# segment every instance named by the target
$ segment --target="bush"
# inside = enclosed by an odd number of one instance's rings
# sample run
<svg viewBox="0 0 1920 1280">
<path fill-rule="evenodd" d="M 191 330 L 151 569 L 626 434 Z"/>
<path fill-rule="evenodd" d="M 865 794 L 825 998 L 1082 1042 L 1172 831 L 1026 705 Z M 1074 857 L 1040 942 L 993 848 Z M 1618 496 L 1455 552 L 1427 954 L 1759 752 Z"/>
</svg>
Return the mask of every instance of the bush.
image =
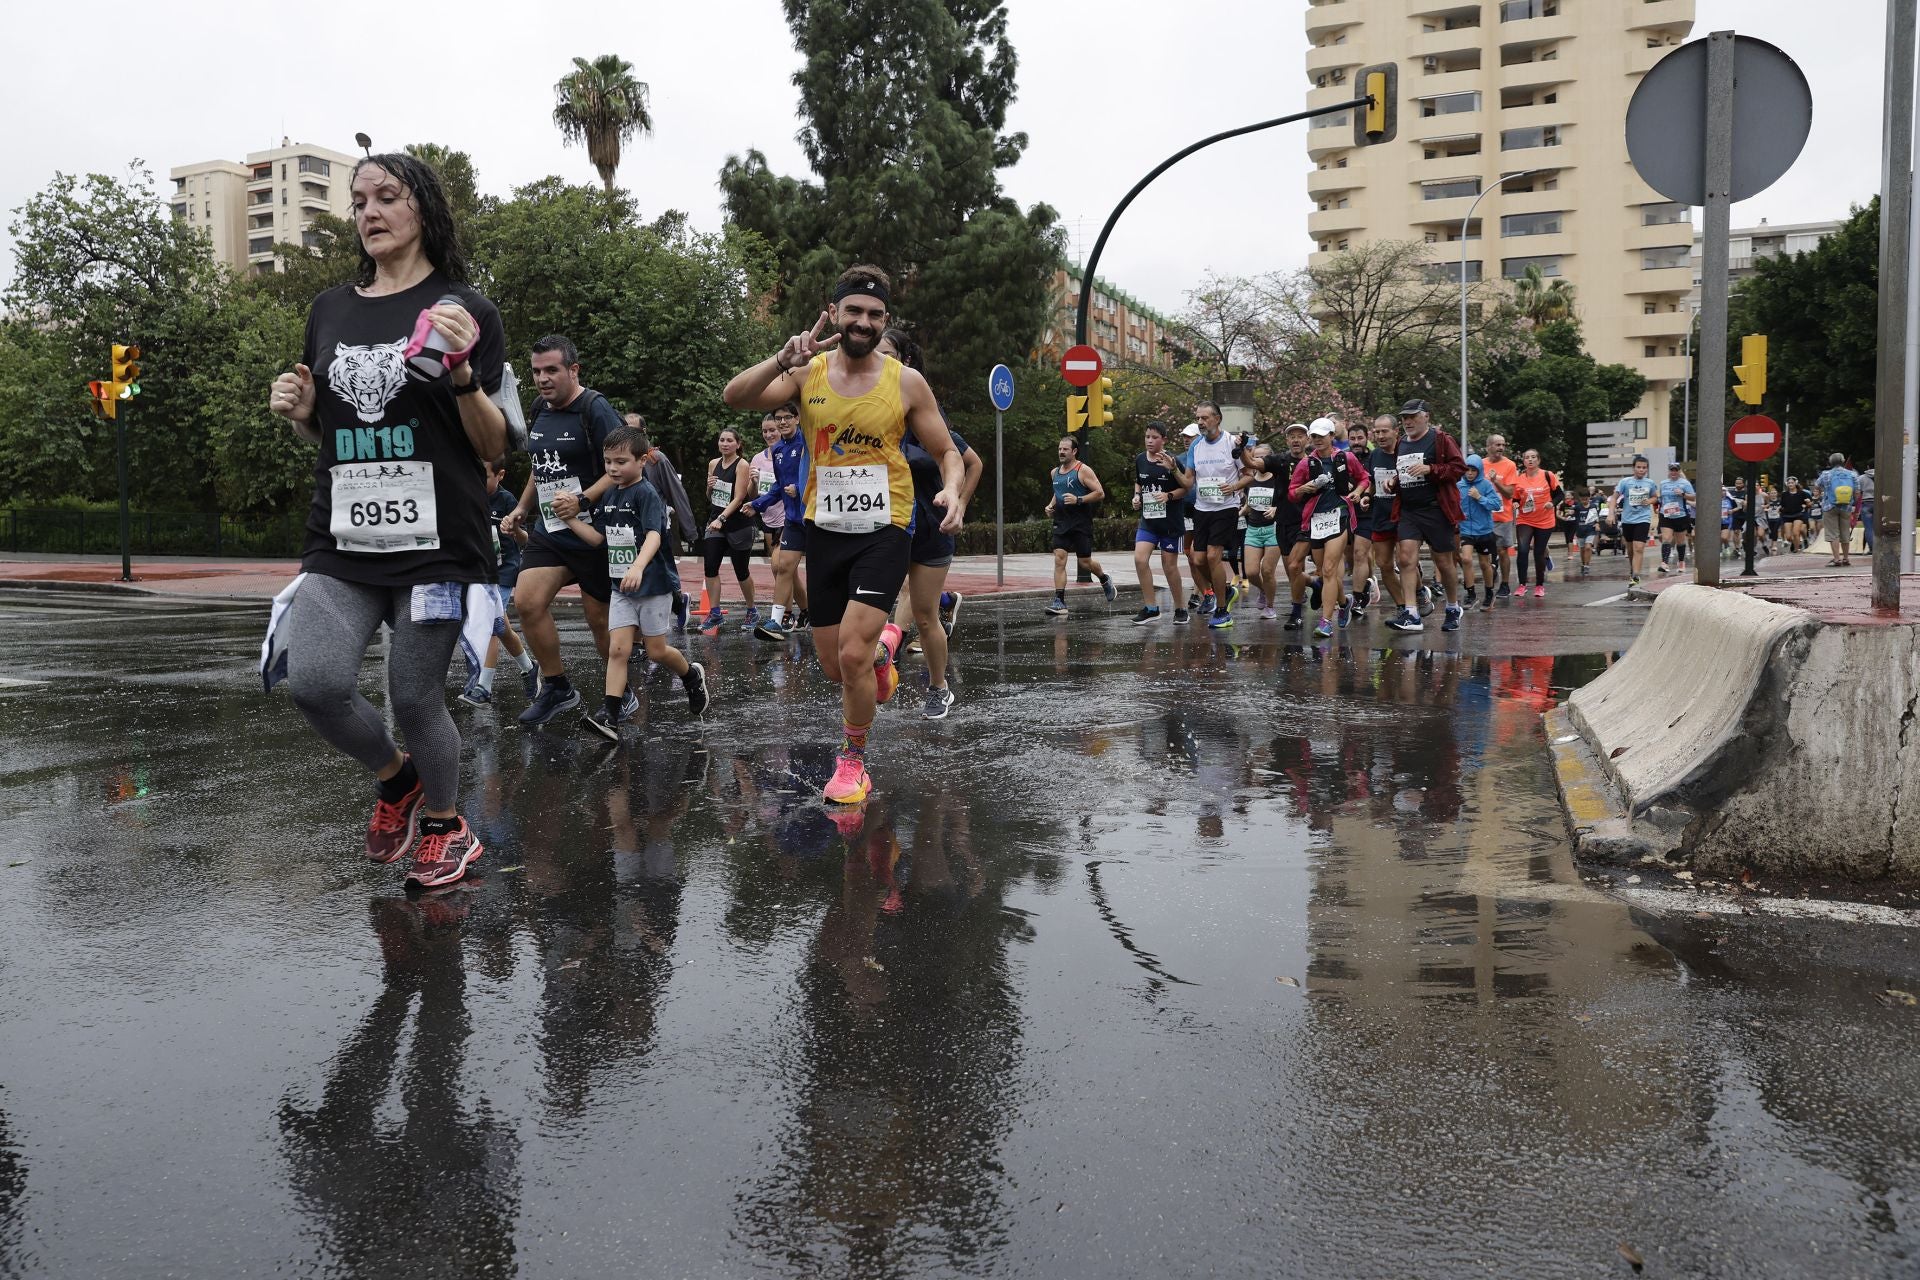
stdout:
<svg viewBox="0 0 1920 1280">
<path fill-rule="evenodd" d="M 234 516 L 209 513 L 164 513 L 133 511 L 129 513 L 129 541 L 132 554 L 264 558 L 290 558 L 299 556 L 303 539 L 305 513 L 276 516 Z M 0 508 L 0 547 L 10 554 L 114 555 L 120 552 L 118 505 L 64 498 L 46 506 Z"/>
</svg>

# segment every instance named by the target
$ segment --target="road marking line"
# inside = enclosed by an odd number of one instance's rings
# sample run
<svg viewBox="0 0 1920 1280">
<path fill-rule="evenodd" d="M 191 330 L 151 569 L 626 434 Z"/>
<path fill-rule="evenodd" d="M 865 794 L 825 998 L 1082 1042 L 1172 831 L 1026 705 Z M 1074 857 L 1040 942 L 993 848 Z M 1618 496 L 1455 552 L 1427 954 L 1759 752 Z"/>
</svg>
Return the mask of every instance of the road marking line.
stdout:
<svg viewBox="0 0 1920 1280">
<path fill-rule="evenodd" d="M 1629 599 L 1628 593 L 1623 592 L 1587 603 L 1584 607 L 1596 607 L 1613 603 L 1624 600 Z"/>
</svg>

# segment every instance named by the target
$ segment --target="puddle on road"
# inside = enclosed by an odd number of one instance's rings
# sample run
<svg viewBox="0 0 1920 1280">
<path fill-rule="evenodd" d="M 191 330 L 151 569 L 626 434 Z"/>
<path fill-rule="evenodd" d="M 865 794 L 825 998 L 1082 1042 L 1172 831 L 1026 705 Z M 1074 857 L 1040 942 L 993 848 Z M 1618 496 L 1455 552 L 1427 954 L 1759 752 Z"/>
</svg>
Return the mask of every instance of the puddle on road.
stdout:
<svg viewBox="0 0 1920 1280">
<path fill-rule="evenodd" d="M 0 842 L 34 856 L 2 874 L 0 1021 L 11 1055 L 0 1111 L 0 1269 L 115 1275 L 135 1256 L 155 1269 L 376 1271 L 443 1257 L 449 1270 L 594 1274 L 645 1256 L 650 1271 L 830 1274 L 1593 1274 L 1627 1237 L 1670 1269 L 1785 1274 L 1837 1249 L 1882 1262 L 1916 1246 L 1908 1187 L 1920 1124 L 1885 1084 L 1910 1077 L 1901 1030 L 1833 968 L 1727 964 L 1737 940 L 1639 917 L 1579 882 L 1557 805 L 1539 715 L 1603 668 L 1632 635 L 1582 617 L 1583 652 L 1506 656 L 1486 629 L 1453 647 L 1310 648 L 1169 631 L 1147 638 L 1111 619 L 1049 625 L 975 603 L 956 645 L 958 707 L 945 723 L 890 709 L 875 736 L 876 796 L 858 816 L 824 809 L 834 696 L 806 661 L 733 635 L 692 639 L 720 694 L 711 724 L 684 725 L 676 690 L 657 682 L 645 734 L 618 748 L 512 725 L 519 698 L 461 720 L 469 756 L 464 807 L 490 849 L 479 877 L 440 898 L 406 899 L 394 872 L 353 858 L 365 786 L 316 746 L 284 699 L 262 700 L 244 659 L 251 621 L 143 619 L 141 632 L 36 630 L 78 674 L 147 691 L 141 698 L 0 701 Z M 223 1152 L 178 1178 L 183 1133 Z M 1782 1082 L 1818 1074 L 1817 1105 Z"/>
</svg>

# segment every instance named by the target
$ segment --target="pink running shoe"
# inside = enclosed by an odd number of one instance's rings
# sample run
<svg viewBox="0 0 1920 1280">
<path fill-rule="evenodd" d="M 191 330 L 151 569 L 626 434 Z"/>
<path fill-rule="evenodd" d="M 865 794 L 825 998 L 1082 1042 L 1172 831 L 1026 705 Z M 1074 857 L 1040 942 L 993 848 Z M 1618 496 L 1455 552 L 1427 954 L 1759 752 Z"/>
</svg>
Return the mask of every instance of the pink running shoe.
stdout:
<svg viewBox="0 0 1920 1280">
<path fill-rule="evenodd" d="M 829 803 L 851 805 L 860 803 L 867 798 L 870 788 L 870 777 L 860 756 L 843 753 L 838 756 L 835 773 L 824 789 L 824 798 Z"/>
<path fill-rule="evenodd" d="M 1543 584 L 1537 584 L 1532 591 L 1535 599 L 1543 599 L 1546 594 L 1545 588 Z"/>
</svg>

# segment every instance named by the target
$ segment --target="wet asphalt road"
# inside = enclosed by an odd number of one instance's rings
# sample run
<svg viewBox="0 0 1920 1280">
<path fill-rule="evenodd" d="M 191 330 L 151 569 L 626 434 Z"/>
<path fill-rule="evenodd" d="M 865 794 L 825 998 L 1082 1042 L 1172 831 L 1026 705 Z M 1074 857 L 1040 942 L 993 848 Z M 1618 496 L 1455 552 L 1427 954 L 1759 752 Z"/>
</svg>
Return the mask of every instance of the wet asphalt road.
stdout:
<svg viewBox="0 0 1920 1280">
<path fill-rule="evenodd" d="M 1584 1276 L 1628 1273 L 1624 1242 L 1659 1276 L 1913 1276 L 1920 1247 L 1920 1017 L 1871 998 L 1888 985 L 1916 989 L 1915 949 L 1901 931 L 1806 922 L 1647 916 L 1603 897 L 1572 866 L 1538 714 L 1631 641 L 1641 610 L 1578 607 L 1598 585 L 1475 619 L 1456 637 L 1393 638 L 1376 622 L 1323 649 L 1287 648 L 1276 626 L 1138 630 L 1083 595 L 1066 623 L 1041 618 L 1037 601 L 968 604 L 956 645 L 956 714 L 928 725 L 909 712 L 917 669 L 874 735 L 876 793 L 858 830 L 842 831 L 817 801 L 835 742 L 836 702 L 798 642 L 785 654 L 736 634 L 693 638 L 718 691 L 710 723 L 686 725 L 677 688 L 655 682 L 650 724 L 618 750 L 569 731 L 523 733 L 514 687 L 491 714 L 456 708 L 470 757 L 466 809 L 490 847 L 477 879 L 424 901 L 356 855 L 368 786 L 252 674 L 264 613 L 45 596 L 0 598 L 0 677 L 41 682 L 0 690 L 0 1276 Z M 568 629 L 575 674 L 595 680 L 583 631 Z"/>
</svg>

